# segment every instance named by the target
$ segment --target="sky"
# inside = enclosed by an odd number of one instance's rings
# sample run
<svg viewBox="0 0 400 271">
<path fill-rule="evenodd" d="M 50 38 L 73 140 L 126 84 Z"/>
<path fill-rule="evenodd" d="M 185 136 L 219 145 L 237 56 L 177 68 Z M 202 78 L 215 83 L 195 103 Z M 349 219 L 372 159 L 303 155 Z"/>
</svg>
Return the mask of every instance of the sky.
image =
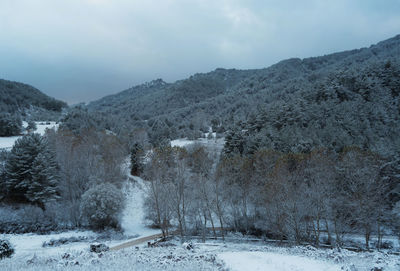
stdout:
<svg viewBox="0 0 400 271">
<path fill-rule="evenodd" d="M 186 78 L 195 73 L 212 71 L 217 68 L 251 69 L 267 67 L 281 60 L 293 57 L 303 58 L 369 46 L 400 33 L 400 0 L 230 0 L 0 0 L 0 78 L 27 83 L 34 86 L 49 95 L 72 104 L 91 101 L 157 78 L 170 82 Z"/>
</svg>

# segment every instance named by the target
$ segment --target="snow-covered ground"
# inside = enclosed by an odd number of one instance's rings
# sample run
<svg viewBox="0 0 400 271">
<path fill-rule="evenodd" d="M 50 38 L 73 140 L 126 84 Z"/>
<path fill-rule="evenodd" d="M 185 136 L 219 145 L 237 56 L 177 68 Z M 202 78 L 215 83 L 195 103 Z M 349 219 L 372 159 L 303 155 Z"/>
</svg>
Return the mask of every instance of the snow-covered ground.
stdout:
<svg viewBox="0 0 400 271">
<path fill-rule="evenodd" d="M 282 271 L 304 270 L 305 271 L 319 271 L 323 270 L 328 271 L 337 271 L 341 270 L 339 265 L 329 262 L 320 260 L 316 260 L 300 256 L 288 255 L 276 253 L 255 251 L 253 252 L 245 251 L 247 252 L 225 252 L 220 254 L 219 256 L 226 264 L 229 269 L 233 271 L 242 271 L 246 270 L 253 271 L 263 271 L 267 270 Z"/>
<path fill-rule="evenodd" d="M 24 262 L 35 256 L 52 257 L 58 257 L 67 253 L 80 253 L 83 251 L 88 251 L 90 243 L 100 238 L 101 234 L 90 231 L 69 231 L 67 232 L 41 235 L 35 234 L 0 234 L 0 239 L 8 239 L 15 248 L 15 253 L 13 256 L 14 261 L 20 261 Z M 124 163 L 123 168 L 127 176 L 127 180 L 125 184 L 124 191 L 126 198 L 126 205 L 122 215 L 121 225 L 124 232 L 125 238 L 120 236 L 117 240 L 110 239 L 102 242 L 111 247 L 121 243 L 133 240 L 145 236 L 160 233 L 160 230 L 147 228 L 143 210 L 145 188 L 144 181 L 140 178 L 129 175 L 129 159 Z M 87 239 L 80 242 L 76 242 L 53 247 L 42 247 L 43 243 L 52 240 L 56 240 L 70 237 L 83 237 Z M 0 270 L 3 270 L 0 263 Z"/>
<path fill-rule="evenodd" d="M 223 146 L 224 142 L 224 138 L 220 138 L 218 139 L 214 138 L 210 139 L 206 138 L 200 138 L 196 140 L 190 140 L 186 138 L 181 138 L 183 139 L 176 139 L 171 141 L 171 146 L 174 147 L 186 147 L 190 145 L 197 144 L 203 145 L 206 146 L 212 146 L 217 144 Z"/>
<path fill-rule="evenodd" d="M 36 122 L 37 128 L 38 129 L 33 132 L 43 135 L 45 134 L 46 129 L 50 129 L 54 128 L 57 129 L 59 125 L 58 123 L 54 122 Z"/>
<path fill-rule="evenodd" d="M 27 260 L 34 255 L 42 255 L 51 256 L 58 255 L 67 251 L 75 250 L 80 251 L 84 248 L 88 246 L 87 242 L 78 242 L 56 247 L 42 247 L 42 244 L 51 240 L 57 240 L 62 238 L 77 237 L 85 237 L 89 239 L 87 240 L 92 240 L 96 238 L 97 234 L 91 231 L 69 231 L 67 232 L 59 233 L 42 235 L 30 233 L 28 234 L 0 234 L 0 239 L 4 239 L 9 240 L 15 249 L 15 253 L 13 259 L 18 261 L 23 260 L 21 261 Z M 1 261 L 0 264 L 1 267 Z"/>
<path fill-rule="evenodd" d="M 17 139 L 21 137 L 19 136 L 13 136 L 11 137 L 0 137 L 0 149 L 11 149 Z"/>
<path fill-rule="evenodd" d="M 80 250 L 70 250 L 57 254 L 43 253 L 39 252 L 29 258 L 15 258 L 0 260 L 0 270 L 115 270 L 218 270 L 245 271 L 249 270 L 300 271 L 312 271 L 316 270 L 327 271 L 343 270 L 354 271 L 369 271 L 376 267 L 386 271 L 400 271 L 400 261 L 399 256 L 381 252 L 364 252 L 358 253 L 345 250 L 327 249 L 318 249 L 311 247 L 282 247 L 267 245 L 261 242 L 257 243 L 211 241 L 204 243 L 193 242 L 194 249 L 188 250 L 180 243 L 179 239 L 174 239 L 163 246 L 150 248 L 143 244 L 121 250 L 98 254 L 89 252 L 87 247 Z"/>
<path fill-rule="evenodd" d="M 58 128 L 58 124 L 55 122 L 35 122 L 37 126 L 37 130 L 33 131 L 42 135 L 46 134 L 45 133 L 46 129 L 50 129 L 54 128 L 56 129 Z M 0 137 L 0 149 L 6 149 L 8 150 L 12 148 L 16 140 L 22 136 L 13 136 L 11 137 Z M 27 127 L 27 123 L 25 122 L 23 122 L 23 127 L 25 128 Z"/>
<path fill-rule="evenodd" d="M 215 138 L 215 137 L 210 139 L 208 138 L 200 138 L 196 140 L 190 140 L 185 138 L 181 139 L 172 140 L 171 142 L 171 146 L 174 147 L 179 147 L 186 148 L 192 146 L 196 144 L 200 145 L 206 148 L 210 154 L 218 156 L 221 152 L 225 143 L 225 139 L 223 138 Z"/>
<path fill-rule="evenodd" d="M 137 177 L 132 177 L 133 181 L 127 181 L 123 190 L 126 195 L 126 206 L 124 210 L 122 215 L 121 226 L 124 231 L 125 235 L 130 236 L 135 236 L 135 237 L 151 235 L 155 234 L 160 233 L 160 230 L 155 229 L 151 229 L 146 226 L 146 222 L 145 218 L 143 205 L 144 203 L 144 193 L 145 187 L 144 182 L 141 178 Z"/>
<path fill-rule="evenodd" d="M 139 177 L 130 175 L 130 160 L 128 156 L 122 166 L 122 170 L 127 177 L 127 179 L 122 190 L 124 192 L 126 201 L 125 204 L 125 208 L 122 213 L 121 226 L 126 236 L 136 238 L 160 233 L 160 230 L 152 229 L 148 228 L 147 225 L 144 212 L 144 202 L 146 194 L 144 180 Z"/>
</svg>

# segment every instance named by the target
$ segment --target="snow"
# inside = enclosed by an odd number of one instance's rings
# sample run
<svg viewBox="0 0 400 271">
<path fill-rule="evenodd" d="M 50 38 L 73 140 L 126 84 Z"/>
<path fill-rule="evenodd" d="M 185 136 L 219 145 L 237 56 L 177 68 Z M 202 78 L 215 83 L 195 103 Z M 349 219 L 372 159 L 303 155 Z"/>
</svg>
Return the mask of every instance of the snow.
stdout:
<svg viewBox="0 0 400 271">
<path fill-rule="evenodd" d="M 54 122 L 36 122 L 37 128 L 37 130 L 33 132 L 43 135 L 44 135 L 46 131 L 46 129 L 51 129 L 53 128 L 57 130 L 59 125 L 58 123 Z"/>
<path fill-rule="evenodd" d="M 0 149 L 11 149 L 17 139 L 21 137 L 22 136 L 13 136 L 11 137 L 0 137 Z"/>
<path fill-rule="evenodd" d="M 210 139 L 206 138 L 199 138 L 195 140 L 190 140 L 186 138 L 182 138 L 180 139 L 172 140 L 170 144 L 171 144 L 171 147 L 179 147 L 186 148 L 192 145 L 197 144 L 202 146 L 206 148 L 211 153 L 219 154 L 223 148 L 223 147 L 225 143 L 225 139 L 223 138 L 214 138 Z"/>
<path fill-rule="evenodd" d="M 160 230 L 147 228 L 147 225 L 144 212 L 144 203 L 145 199 L 146 191 L 145 181 L 139 177 L 130 175 L 130 160 L 128 156 L 122 166 L 122 170 L 127 177 L 127 179 L 122 190 L 124 192 L 126 201 L 125 203 L 125 207 L 122 213 L 121 222 L 121 227 L 124 231 L 124 235 L 128 237 L 134 237 L 134 239 L 141 237 L 160 233 Z"/>
<path fill-rule="evenodd" d="M 193 244 L 193 249 L 187 250 L 181 243 L 180 238 L 175 238 L 162 246 L 156 247 L 148 247 L 144 244 L 116 251 L 99 254 L 89 252 L 89 244 L 81 244 L 79 250 L 79 245 L 67 249 L 63 246 L 54 249 L 54 251 L 46 250 L 35 245 L 38 250 L 29 257 L 22 258 L 15 256 L 9 259 L 0 260 L 0 270 L 32 270 L 36 271 L 51 270 L 141 270 L 232 270 L 252 270 L 299 271 L 305 270 L 310 271 L 320 270 L 324 271 L 349 270 L 369 271 L 376 267 L 381 267 L 385 271 L 400 271 L 400 260 L 398 256 L 382 252 L 352 252 L 343 249 L 339 251 L 334 249 L 320 249 L 302 246 L 282 247 L 267 244 L 263 242 L 247 242 L 242 240 L 232 241 L 210 241 L 203 243 L 186 240 Z"/>
<path fill-rule="evenodd" d="M 40 235 L 31 233 L 27 234 L 0 234 L 0 239 L 5 239 L 10 241 L 13 246 L 15 250 L 15 254 L 13 256 L 14 259 L 25 260 L 31 257 L 35 254 L 46 255 L 48 256 L 53 255 L 57 255 L 65 251 L 74 250 L 80 251 L 84 248 L 88 248 L 88 242 L 82 242 L 72 243 L 58 247 L 42 247 L 43 242 L 53 239 L 68 238 L 73 236 L 78 237 L 82 236 L 94 239 L 98 235 L 91 231 L 68 231 L 68 232 Z"/>
<path fill-rule="evenodd" d="M 121 226 L 126 236 L 142 236 L 151 235 L 155 234 L 160 233 L 160 230 L 151 229 L 146 227 L 146 223 L 144 211 L 144 206 L 145 192 L 146 186 L 145 188 L 144 180 L 138 177 L 132 177 L 133 181 L 127 181 L 123 189 L 125 193 L 126 197 L 126 205 L 124 210 L 122 214 Z"/>
<path fill-rule="evenodd" d="M 35 122 L 37 126 L 37 130 L 34 131 L 34 133 L 39 133 L 40 135 L 44 135 L 46 131 L 46 129 L 58 128 L 58 124 L 55 122 Z M 22 137 L 23 136 L 13 136 L 11 137 L 0 137 L 0 149 L 3 149 L 10 150 L 13 146 L 16 140 Z M 23 123 L 23 127 L 26 128 L 28 123 L 24 121 Z"/>
<path fill-rule="evenodd" d="M 272 270 L 277 271 L 327 271 L 332 271 L 341 270 L 339 266 L 332 263 L 307 258 L 299 256 L 289 255 L 267 252 L 227 252 L 219 254 L 218 257 L 224 261 L 229 269 L 233 271 L 243 271 L 247 270 L 256 271 Z"/>
<path fill-rule="evenodd" d="M 185 138 L 181 139 L 179 139 L 173 140 L 171 142 L 171 147 L 185 147 L 193 144 L 196 142 L 193 140 L 189 140 Z"/>
</svg>

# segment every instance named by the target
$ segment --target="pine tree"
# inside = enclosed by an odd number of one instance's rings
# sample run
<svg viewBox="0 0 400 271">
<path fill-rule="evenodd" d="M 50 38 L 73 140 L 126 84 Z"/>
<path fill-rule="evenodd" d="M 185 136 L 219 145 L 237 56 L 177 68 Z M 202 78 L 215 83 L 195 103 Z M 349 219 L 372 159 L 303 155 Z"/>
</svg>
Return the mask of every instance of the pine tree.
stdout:
<svg viewBox="0 0 400 271">
<path fill-rule="evenodd" d="M 57 167 L 48 150 L 38 154 L 33 162 L 31 171 L 32 179 L 27 190 L 26 195 L 27 199 L 32 203 L 44 209 L 44 203 L 55 199 L 59 198 L 57 189 L 58 179 L 57 171 Z"/>
<path fill-rule="evenodd" d="M 21 134 L 22 127 L 22 123 L 21 119 L 17 116 L 16 117 L 9 114 L 0 114 L 0 136 L 12 136 Z"/>
<path fill-rule="evenodd" d="M 56 187 L 59 179 L 57 174 L 58 168 L 53 152 L 49 149 L 47 141 L 43 137 L 38 134 L 29 134 L 17 140 L 10 153 L 5 165 L 5 175 L 4 182 L 7 192 L 7 198 L 13 202 L 28 203 L 37 205 L 43 209 L 45 202 L 58 198 Z"/>
<path fill-rule="evenodd" d="M 28 132 L 32 132 L 36 130 L 37 128 L 37 126 L 35 122 L 33 121 L 28 121 L 28 127 L 27 125 L 26 129 Z"/>
<path fill-rule="evenodd" d="M 5 165 L 6 176 L 5 180 L 5 184 L 8 192 L 8 196 L 13 200 L 19 202 L 24 202 L 27 200 L 25 194 L 28 189 L 30 183 L 32 179 L 31 171 L 34 160 L 41 150 L 42 146 L 42 140 L 40 134 L 31 134 L 23 137 L 17 140 L 10 153 Z"/>
<path fill-rule="evenodd" d="M 131 169 L 131 174 L 134 175 L 139 175 L 142 170 L 142 161 L 143 150 L 141 146 L 137 143 L 135 143 L 132 148 L 131 151 L 130 155 Z"/>
</svg>

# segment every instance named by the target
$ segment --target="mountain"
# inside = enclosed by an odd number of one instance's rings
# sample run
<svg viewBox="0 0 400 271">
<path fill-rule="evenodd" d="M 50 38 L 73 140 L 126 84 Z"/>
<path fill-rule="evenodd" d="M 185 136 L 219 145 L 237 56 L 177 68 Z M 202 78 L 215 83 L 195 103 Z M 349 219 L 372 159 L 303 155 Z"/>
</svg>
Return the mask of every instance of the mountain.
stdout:
<svg viewBox="0 0 400 271">
<path fill-rule="evenodd" d="M 67 107 L 67 103 L 57 100 L 46 95 L 37 89 L 29 85 L 17 82 L 0 79 L 0 113 L 21 114 L 41 114 L 54 115 L 60 112 L 63 108 Z"/>
<path fill-rule="evenodd" d="M 145 128 L 155 138 L 159 137 L 172 138 L 198 135 L 209 126 L 220 131 L 230 131 L 231 137 L 242 138 L 246 143 L 238 149 L 245 153 L 257 148 L 269 148 L 283 151 L 306 152 L 319 147 L 325 147 L 339 151 L 345 146 L 354 145 L 382 153 L 398 151 L 400 130 L 400 34 L 370 47 L 303 59 L 288 59 L 264 69 L 250 70 L 218 69 L 208 73 L 194 75 L 187 79 L 168 84 L 159 80 L 131 88 L 118 94 L 109 96 L 88 105 L 89 110 L 104 113 L 116 119 L 114 129 L 131 130 L 135 127 Z"/>
</svg>

